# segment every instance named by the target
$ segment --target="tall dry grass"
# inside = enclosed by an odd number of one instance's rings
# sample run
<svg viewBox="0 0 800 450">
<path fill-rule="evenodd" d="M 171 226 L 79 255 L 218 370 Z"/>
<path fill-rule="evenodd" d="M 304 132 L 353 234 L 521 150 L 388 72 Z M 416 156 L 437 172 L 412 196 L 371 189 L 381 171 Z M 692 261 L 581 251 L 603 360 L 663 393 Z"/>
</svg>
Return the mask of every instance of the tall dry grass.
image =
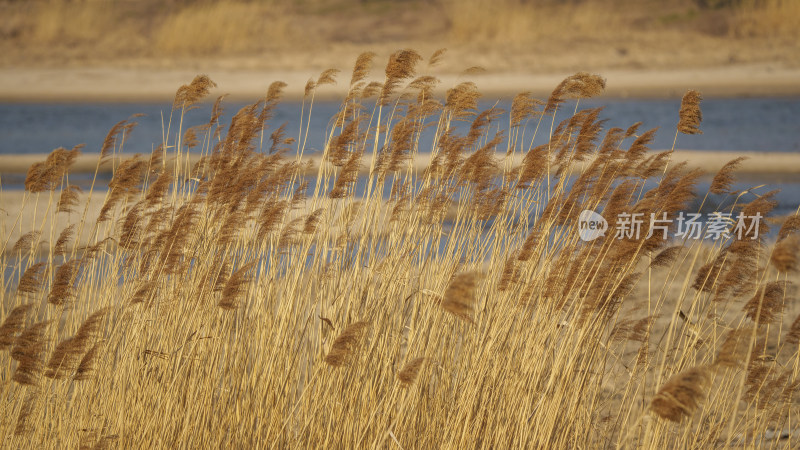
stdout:
<svg viewBox="0 0 800 450">
<path fill-rule="evenodd" d="M 800 38 L 800 3 L 792 0 L 742 0 L 735 10 L 735 15 L 733 31 L 736 35 L 746 37 L 779 37 L 783 39 L 795 39 Z"/>
<path fill-rule="evenodd" d="M 163 65 L 170 59 L 213 55 L 228 58 L 249 58 L 248 66 L 263 67 L 279 51 L 281 63 L 295 52 L 342 46 L 349 52 L 353 44 L 370 43 L 387 49 L 412 44 L 423 45 L 444 40 L 453 45 L 488 53 L 505 53 L 512 69 L 521 70 L 510 51 L 535 48 L 544 61 L 562 52 L 598 52 L 602 42 L 623 56 L 641 47 L 644 58 L 667 41 L 686 54 L 685 61 L 697 60 L 691 56 L 703 49 L 684 45 L 694 41 L 695 47 L 729 45 L 717 39 L 722 36 L 737 42 L 726 48 L 740 61 L 761 60 L 752 53 L 760 48 L 748 41 L 754 37 L 771 39 L 785 60 L 793 58 L 787 41 L 798 36 L 798 2 L 791 0 L 749 0 L 714 2 L 691 1 L 655 2 L 595 0 L 575 1 L 534 0 L 466 0 L 408 1 L 306 0 L 300 3 L 277 0 L 182 0 L 176 1 L 36 0 L 28 1 L 0 0 L 0 47 L 9 63 L 38 64 L 68 61 L 106 65 L 113 61 L 141 58 Z M 663 64 L 663 58 L 647 59 L 653 63 Z M 564 61 L 559 68 L 575 65 Z M 309 62 L 293 62 L 307 67 Z"/>
<path fill-rule="evenodd" d="M 508 0 L 493 1 L 489 0 L 473 0 L 463 1 L 449 0 L 442 3 L 449 24 L 448 33 L 453 42 L 490 44 L 521 45 L 551 40 L 555 36 L 559 37 L 574 36 L 591 36 L 596 39 L 610 36 L 622 24 L 626 22 L 626 15 L 613 5 L 606 2 L 591 1 L 585 2 L 567 2 Z"/>
<path fill-rule="evenodd" d="M 290 25 L 296 15 L 290 3 L 275 1 L 224 0 L 219 2 L 198 1 L 194 2 L 112 2 L 104 0 L 39 0 L 26 3 L 5 5 L 10 37 L 16 38 L 17 43 L 42 52 L 39 48 L 63 49 L 66 55 L 90 47 L 94 58 L 122 57 L 139 55 L 156 56 L 226 54 L 240 54 L 288 45 L 296 35 Z"/>
<path fill-rule="evenodd" d="M 291 6 L 277 1 L 262 2 L 221 1 L 223 2 L 203 3 L 183 8 L 163 20 L 153 38 L 154 48 L 168 54 L 190 54 L 195 55 L 229 53 L 240 53 L 262 48 L 267 43 L 286 45 L 291 38 L 290 22 L 286 18 Z"/>
<path fill-rule="evenodd" d="M 47 204 L 46 212 L 27 223 L 4 217 L 3 230 L 30 229 L 15 243 L 4 237 L 2 308 L 0 312 L 0 434 L 4 447 L 196 447 L 427 448 L 704 447 L 794 445 L 798 437 L 780 438 L 796 418 L 800 327 L 791 304 L 798 215 L 783 222 L 774 252 L 765 240 L 670 241 L 644 235 L 618 240 L 612 231 L 590 243 L 579 240 L 576 221 L 583 208 L 601 212 L 612 224 L 619 213 L 653 212 L 673 217 L 690 206 L 700 174 L 647 147 L 656 130 L 604 128 L 601 109 L 580 109 L 580 100 L 601 94 L 606 80 L 584 72 L 568 77 L 541 101 L 523 92 L 515 98 L 508 123 L 500 123 L 498 107 L 478 111 L 479 90 L 467 80 L 437 97 L 438 81 L 422 72 L 429 62 L 411 49 L 392 54 L 380 82 L 368 82 L 374 54 L 359 56 L 339 113 L 329 118 L 312 117 L 314 92 L 335 80 L 336 71 L 326 71 L 308 83 L 299 136 L 285 136 L 272 117 L 284 84 L 276 81 L 258 101 L 226 116 L 219 98 L 207 123 L 184 124 L 184 112 L 206 98 L 214 82 L 202 75 L 178 89 L 160 147 L 119 163 L 106 188 L 98 180 L 86 194 L 105 199 L 98 214 L 70 200 L 69 168 L 79 150 L 58 149 L 28 172 L 25 205 Z M 764 191 L 730 192 L 735 160 L 714 177 L 714 191 L 728 194 L 725 210 L 767 215 L 774 204 Z M 689 92 L 676 116 L 676 139 L 696 139 L 701 125 L 700 94 Z M 136 125 L 134 117 L 119 122 L 104 141 L 100 160 L 113 160 Z M 308 123 L 328 125 L 324 144 L 308 140 Z M 324 148 L 317 168 L 306 163 L 310 147 Z M 547 144 L 534 147 L 529 125 L 549 137 Z M 67 215 L 69 228 L 44 227 L 57 215 Z M 421 151 L 432 153 L 428 167 L 414 168 Z M 189 150 L 203 155 L 199 163 L 189 165 Z M 87 245 L 74 240 L 86 229 L 91 237 Z M 422 132 L 432 133 L 431 147 L 423 147 Z M 568 174 L 580 162 L 586 163 L 575 178 Z"/>
</svg>

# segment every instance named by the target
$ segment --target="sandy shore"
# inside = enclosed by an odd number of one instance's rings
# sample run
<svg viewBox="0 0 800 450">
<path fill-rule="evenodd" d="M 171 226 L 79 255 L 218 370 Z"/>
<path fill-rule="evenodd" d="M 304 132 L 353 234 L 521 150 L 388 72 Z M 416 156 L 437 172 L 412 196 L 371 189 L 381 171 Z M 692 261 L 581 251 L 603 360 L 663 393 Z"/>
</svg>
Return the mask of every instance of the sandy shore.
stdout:
<svg viewBox="0 0 800 450">
<path fill-rule="evenodd" d="M 201 71 L 172 69 L 78 68 L 0 68 L 0 102 L 49 101 L 170 101 L 178 86 L 188 82 Z M 800 68 L 783 68 L 765 64 L 753 64 L 670 70 L 622 69 L 603 70 L 600 74 L 607 79 L 606 97 L 678 97 L 688 89 L 696 89 L 708 97 L 765 96 L 785 96 L 800 95 Z M 211 95 L 230 94 L 231 98 L 251 100 L 263 96 L 272 81 L 283 81 L 288 84 L 284 95 L 289 99 L 301 98 L 307 80 L 319 74 L 312 71 L 294 71 L 213 69 L 206 72 L 219 86 Z M 490 72 L 465 76 L 449 73 L 435 74 L 443 82 L 441 91 L 467 79 L 476 83 L 484 96 L 511 96 L 522 91 L 531 91 L 537 96 L 547 96 L 560 81 L 575 71 L 547 73 L 516 72 Z M 324 87 L 319 90 L 318 98 L 341 98 L 345 92 L 350 69 L 348 61 L 348 67 L 339 67 L 343 72 L 337 85 Z"/>
<path fill-rule="evenodd" d="M 737 175 L 752 176 L 775 176 L 784 175 L 800 177 L 800 153 L 766 152 L 710 151 L 684 150 L 676 150 L 672 159 L 674 161 L 686 161 L 689 169 L 699 169 L 709 174 L 714 174 L 726 163 L 738 157 L 743 156 L 747 158 L 737 170 Z M 0 175 L 24 175 L 32 164 L 46 159 L 47 154 L 27 154 L 25 155 L 0 155 Z M 92 174 L 97 166 L 97 154 L 81 154 L 70 169 L 71 173 Z M 107 158 L 99 167 L 99 173 L 110 173 L 114 167 L 122 160 L 134 155 L 122 155 L 115 158 Z M 419 154 L 414 161 L 416 170 L 422 170 L 430 164 L 430 154 Z M 313 162 L 309 173 L 315 173 L 320 162 L 318 157 L 305 157 Z M 191 165 L 199 159 L 198 155 L 194 154 L 189 156 Z M 521 156 L 517 155 L 511 163 L 516 164 L 521 164 Z M 362 167 L 362 175 L 367 173 L 366 167 Z M 168 159 L 168 165 L 173 163 Z"/>
</svg>

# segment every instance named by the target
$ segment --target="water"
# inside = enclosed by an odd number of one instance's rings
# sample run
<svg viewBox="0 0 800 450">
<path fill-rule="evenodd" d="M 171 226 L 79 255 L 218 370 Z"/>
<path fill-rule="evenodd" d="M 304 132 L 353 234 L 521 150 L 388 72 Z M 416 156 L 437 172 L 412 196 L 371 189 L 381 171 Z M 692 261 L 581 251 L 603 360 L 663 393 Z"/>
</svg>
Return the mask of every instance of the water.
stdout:
<svg viewBox="0 0 800 450">
<path fill-rule="evenodd" d="M 140 124 L 127 139 L 124 148 L 125 153 L 148 153 L 162 141 L 162 134 L 168 123 L 171 110 L 170 103 L 1 103 L 0 108 L 0 154 L 47 153 L 60 146 L 69 148 L 85 142 L 85 153 L 98 153 L 108 130 L 116 123 L 138 113 L 146 114 L 134 120 Z M 704 100 L 701 105 L 703 112 L 702 135 L 679 135 L 676 147 L 680 149 L 777 152 L 800 152 L 800 97 L 790 98 L 745 98 Z M 651 147 L 655 149 L 666 149 L 672 146 L 680 105 L 680 99 L 600 99 L 581 102 L 581 108 L 604 107 L 600 117 L 607 120 L 604 128 L 616 127 L 625 128 L 638 121 L 643 122 L 641 131 L 656 127 L 661 127 Z M 800 194 L 798 175 L 780 178 L 741 180 L 734 188 L 740 190 L 767 183 L 761 193 L 780 188 L 778 212 L 787 213 L 796 208 Z M 313 107 L 306 148 L 307 155 L 321 149 L 329 132 L 329 119 L 339 110 L 339 102 L 316 102 Z M 302 104 L 298 102 L 284 102 L 277 107 L 265 136 L 267 147 L 271 131 L 286 123 L 287 137 L 298 137 Z M 204 104 L 186 113 L 183 128 L 208 122 L 211 112 L 211 104 Z M 245 103 L 226 103 L 221 125 L 227 126 L 233 116 Z M 4 176 L 4 187 L 22 187 L 23 175 Z M 534 144 L 546 143 L 549 123 L 540 129 Z M 574 109 L 574 103 L 567 102 L 556 120 L 568 117 Z M 430 130 L 423 136 L 420 149 L 427 152 L 430 147 Z M 494 125 L 507 129 L 508 118 L 507 113 Z M 173 142 L 178 123 L 176 113 L 171 126 Z M 481 110 L 493 106 L 495 102 L 486 100 L 480 104 Z M 510 100 L 498 103 L 499 108 L 510 110 Z M 525 136 L 532 136 L 535 122 L 530 122 Z M 71 182 L 81 182 L 80 177 L 72 177 Z M 705 192 L 706 186 L 699 186 L 699 192 Z"/>
<path fill-rule="evenodd" d="M 135 119 L 140 124 L 126 143 L 125 151 L 146 153 L 161 142 L 162 130 L 162 113 L 165 125 L 172 105 L 165 103 L 2 103 L 0 107 L 0 154 L 47 153 L 60 146 L 69 148 L 77 144 L 86 143 L 85 153 L 98 152 L 109 129 L 117 122 L 139 112 L 147 116 Z M 704 134 L 697 136 L 679 136 L 676 148 L 698 150 L 760 151 L 769 152 L 800 152 L 800 98 L 738 98 L 734 99 L 709 99 L 702 102 L 704 120 L 701 126 Z M 606 107 L 600 117 L 607 119 L 606 129 L 614 126 L 625 128 L 638 121 L 643 121 L 642 130 L 661 127 L 652 146 L 655 149 L 667 149 L 672 146 L 680 103 L 679 99 L 655 100 L 631 99 L 619 100 L 601 99 L 581 102 L 581 107 Z M 323 147 L 329 118 L 338 110 L 339 104 L 334 102 L 316 102 L 314 106 L 307 149 L 315 150 Z M 301 102 L 287 102 L 280 104 L 270 124 L 273 130 L 286 121 L 287 136 L 298 136 Z M 210 115 L 210 105 L 203 105 L 187 114 L 184 122 L 190 126 L 206 122 Z M 244 103 L 226 103 L 226 112 L 222 119 L 224 125 L 228 124 L 232 116 Z M 503 101 L 498 106 L 506 110 L 510 109 L 510 101 Z M 574 104 L 568 102 L 563 110 L 571 112 Z M 507 116 L 499 121 L 502 128 L 507 123 Z M 538 135 L 543 142 L 546 138 L 546 130 Z M 481 103 L 482 108 L 491 107 L 493 102 Z"/>
</svg>

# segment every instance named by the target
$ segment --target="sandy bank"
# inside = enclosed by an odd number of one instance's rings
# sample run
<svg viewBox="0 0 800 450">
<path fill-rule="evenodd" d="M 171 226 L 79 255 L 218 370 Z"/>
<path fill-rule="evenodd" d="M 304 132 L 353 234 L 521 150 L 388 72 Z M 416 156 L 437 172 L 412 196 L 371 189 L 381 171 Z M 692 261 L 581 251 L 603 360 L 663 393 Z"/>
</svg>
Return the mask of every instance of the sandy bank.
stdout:
<svg viewBox="0 0 800 450">
<path fill-rule="evenodd" d="M 794 153 L 770 152 L 705 151 L 689 150 L 676 150 L 672 161 L 686 161 L 690 169 L 697 168 L 709 174 L 715 173 L 727 162 L 741 156 L 747 157 L 736 172 L 740 175 L 751 176 L 786 175 L 800 177 L 800 154 Z M 0 174 L 15 175 L 24 175 L 33 163 L 45 160 L 47 154 L 30 154 L 26 155 L 0 155 Z M 97 165 L 97 154 L 81 154 L 71 168 L 71 173 L 93 173 Z M 118 165 L 121 160 L 133 155 L 123 155 L 115 158 L 107 158 L 99 167 L 99 173 L 110 173 L 114 166 Z M 421 170 L 430 163 L 430 154 L 419 154 L 414 161 L 416 170 Z M 303 159 L 312 161 L 310 173 L 316 173 L 316 169 L 319 165 L 319 157 L 311 156 Z M 190 155 L 191 165 L 199 159 L 199 155 Z M 518 154 L 513 161 L 514 165 L 521 163 L 521 158 Z M 362 174 L 366 174 L 366 167 L 362 167 Z M 170 167 L 174 160 L 167 160 Z"/>
<path fill-rule="evenodd" d="M 189 81 L 200 72 L 174 69 L 68 68 L 53 69 L 39 68 L 1 68 L 0 73 L 0 101 L 8 102 L 47 101 L 61 102 L 122 101 L 170 101 L 179 86 Z M 800 95 L 800 68 L 779 68 L 768 65 L 740 65 L 732 66 L 668 70 L 605 70 L 600 73 L 608 80 L 605 97 L 678 97 L 688 89 L 699 90 L 708 97 L 764 96 L 783 96 Z M 307 80 L 319 74 L 311 71 L 242 70 L 216 69 L 205 72 L 220 86 L 211 95 L 229 94 L 234 99 L 252 100 L 263 96 L 272 81 L 285 81 L 288 85 L 284 93 L 287 99 L 301 98 Z M 500 97 L 511 96 L 522 91 L 531 91 L 537 96 L 546 97 L 559 82 L 574 71 L 535 74 L 518 72 L 488 72 L 476 75 L 438 74 L 442 82 L 440 92 L 467 79 L 476 83 L 485 97 Z M 347 67 L 341 67 L 345 74 L 337 85 L 321 87 L 317 97 L 338 99 L 344 95 L 349 75 Z"/>
</svg>

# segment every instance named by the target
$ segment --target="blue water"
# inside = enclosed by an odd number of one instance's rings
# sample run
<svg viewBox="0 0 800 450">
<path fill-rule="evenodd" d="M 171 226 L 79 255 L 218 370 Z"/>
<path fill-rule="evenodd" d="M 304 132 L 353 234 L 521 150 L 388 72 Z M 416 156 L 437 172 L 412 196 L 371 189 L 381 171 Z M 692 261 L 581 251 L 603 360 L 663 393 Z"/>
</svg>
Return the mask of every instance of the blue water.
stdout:
<svg viewBox="0 0 800 450">
<path fill-rule="evenodd" d="M 162 113 L 165 126 L 172 106 L 166 103 L 65 103 L 1 103 L 0 108 L 0 154 L 48 153 L 55 148 L 86 144 L 85 152 L 98 152 L 109 129 L 117 122 L 140 112 L 146 115 L 135 119 L 139 124 L 127 141 L 124 151 L 146 153 L 162 142 Z M 689 136 L 679 135 L 676 147 L 680 149 L 747 151 L 792 152 L 800 151 L 800 98 L 738 98 L 704 100 L 701 105 L 704 119 L 701 125 L 702 135 Z M 637 121 L 643 122 L 641 130 L 661 127 L 652 146 L 655 150 L 670 148 L 674 137 L 680 103 L 680 99 L 652 100 L 634 99 L 616 100 L 602 99 L 582 102 L 580 108 L 605 106 L 601 118 L 607 119 L 606 129 L 612 127 L 626 128 Z M 338 110 L 339 104 L 334 102 L 316 102 L 313 108 L 307 151 L 323 148 L 328 121 Z M 286 102 L 278 106 L 274 117 L 269 123 L 271 131 L 286 122 L 287 136 L 298 136 L 301 106 L 300 102 Z M 184 120 L 186 126 L 206 123 L 210 115 L 210 105 L 203 105 L 188 113 Z M 226 126 L 243 103 L 227 103 L 221 123 Z M 565 117 L 574 109 L 574 103 L 567 103 L 558 119 Z M 506 110 L 510 109 L 510 101 L 501 101 L 498 106 Z M 500 119 L 499 126 L 505 129 L 508 122 L 507 116 Z M 486 100 L 481 105 L 482 109 L 490 107 L 495 102 Z M 539 139 L 545 141 L 547 129 L 539 131 Z M 535 124 L 528 124 L 531 132 Z"/>
<path fill-rule="evenodd" d="M 123 150 L 127 153 L 147 153 L 160 144 L 171 113 L 170 103 L 0 103 L 0 154 L 47 153 L 60 146 L 69 148 L 75 145 L 85 143 L 84 153 L 98 152 L 109 129 L 116 123 L 138 113 L 146 114 L 133 120 L 140 124 L 127 139 Z M 702 135 L 678 135 L 677 149 L 780 152 L 800 152 L 800 97 L 790 98 L 745 98 L 704 100 L 701 105 L 704 119 L 701 125 Z M 672 146 L 680 105 L 680 99 L 601 99 L 581 102 L 580 108 L 605 107 L 600 117 L 607 120 L 604 128 L 616 127 L 625 128 L 638 121 L 643 122 L 640 131 L 660 127 L 651 148 L 666 149 Z M 778 188 L 778 211 L 785 213 L 795 210 L 800 198 L 800 174 L 789 174 L 768 179 L 741 179 L 733 189 L 743 190 L 766 183 L 761 193 Z M 305 155 L 321 150 L 329 132 L 329 119 L 340 109 L 337 102 L 316 102 L 313 106 Z M 302 103 L 286 101 L 278 106 L 265 134 L 265 145 L 269 146 L 269 134 L 286 122 L 286 137 L 298 137 Z M 211 115 L 211 104 L 204 104 L 186 113 L 184 120 L 184 130 L 190 126 L 206 123 Z M 225 111 L 219 123 L 228 126 L 232 117 L 245 103 L 224 103 Z M 3 182 L 4 187 L 21 187 L 25 175 L 5 175 Z M 568 102 L 562 108 L 556 120 L 567 118 L 574 109 L 574 103 Z M 535 144 L 546 143 L 549 128 L 548 122 L 539 131 Z M 429 140 L 432 128 L 423 137 L 419 150 L 429 152 Z M 507 129 L 508 114 L 500 118 L 492 128 Z M 75 176 L 69 181 L 87 187 L 90 180 Z M 174 141 L 178 117 L 177 112 L 173 118 L 170 142 Z M 484 99 L 479 106 L 483 109 L 494 106 L 494 100 Z M 510 110 L 510 101 L 502 101 L 496 106 Z M 530 122 L 525 137 L 530 137 L 536 124 Z M 708 186 L 700 185 L 698 191 L 704 193 Z M 101 182 L 106 181 L 107 175 L 101 175 Z"/>
</svg>

